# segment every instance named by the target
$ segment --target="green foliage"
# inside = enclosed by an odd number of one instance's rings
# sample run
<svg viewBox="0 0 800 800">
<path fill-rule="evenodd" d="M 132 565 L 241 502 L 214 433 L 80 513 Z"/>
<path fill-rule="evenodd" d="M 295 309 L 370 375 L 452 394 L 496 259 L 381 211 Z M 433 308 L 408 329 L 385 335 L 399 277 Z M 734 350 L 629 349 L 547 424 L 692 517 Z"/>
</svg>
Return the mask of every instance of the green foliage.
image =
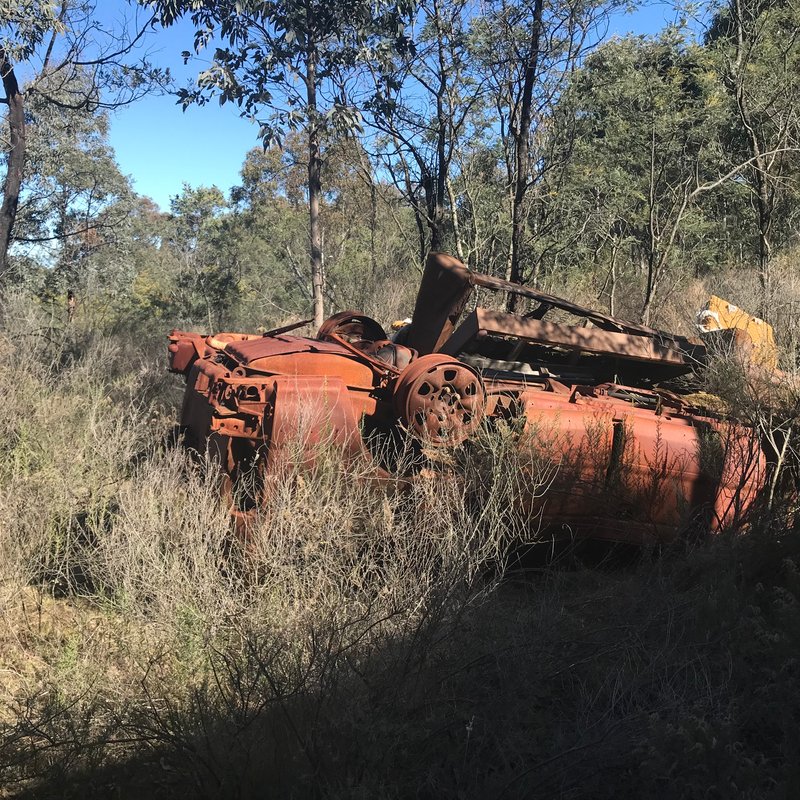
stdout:
<svg viewBox="0 0 800 800">
<path fill-rule="evenodd" d="M 457 154 L 480 119 L 476 111 L 482 107 L 484 96 L 482 81 L 474 69 L 471 49 L 473 16 L 472 4 L 466 0 L 443 5 L 436 0 L 423 0 L 418 6 L 416 15 L 407 20 L 404 34 L 416 46 L 398 48 L 394 54 L 380 49 L 374 55 L 370 70 L 373 79 L 366 105 L 371 126 L 380 134 L 381 164 L 415 213 L 420 239 L 420 264 L 427 249 L 460 251 L 461 243 L 455 229 L 457 220 L 447 214 L 447 186 Z"/>
<path fill-rule="evenodd" d="M 0 217 L 0 269 L 4 283 L 10 279 L 27 280 L 28 246 L 59 241 L 62 261 L 72 260 L 71 249 L 81 257 L 96 244 L 91 241 L 98 230 L 111 227 L 103 217 L 125 215 L 117 200 L 128 188 L 120 174 L 103 139 L 107 122 L 100 111 L 124 105 L 169 82 L 169 72 L 156 67 L 136 52 L 146 37 L 148 24 L 120 17 L 110 26 L 98 21 L 94 0 L 65 0 L 61 2 L 17 2 L 11 0 L 0 7 L 0 58 L 3 64 L 3 86 L 7 94 L 9 134 L 4 143 L 5 176 Z M 26 115 L 34 125 L 34 153 L 26 144 Z M 17 221 L 20 187 L 27 219 Z M 28 185 L 20 185 L 24 173 Z"/>
<path fill-rule="evenodd" d="M 388 3 L 346 3 L 312 0 L 284 3 L 226 0 L 202 4 L 181 0 L 159 0 L 148 4 L 156 9 L 162 24 L 167 26 L 184 17 L 189 17 L 195 28 L 194 49 L 199 54 L 216 39 L 223 43 L 215 48 L 211 66 L 199 74 L 196 87 L 180 89 L 179 98 L 184 107 L 192 103 L 204 104 L 217 95 L 221 104 L 234 103 L 243 115 L 258 122 L 260 137 L 267 146 L 274 141 L 280 142 L 287 132 L 308 127 L 339 133 L 349 133 L 359 128 L 360 114 L 339 94 L 320 96 L 318 104 L 309 102 L 307 90 L 335 90 L 337 80 L 361 58 L 374 39 L 397 29 L 401 7 Z M 192 55 L 187 51 L 183 56 L 187 61 Z"/>
<path fill-rule="evenodd" d="M 571 149 L 567 183 L 560 187 L 567 215 L 585 224 L 580 260 L 593 253 L 595 259 L 621 247 L 645 267 L 643 303 L 658 289 L 664 274 L 675 272 L 677 265 L 701 274 L 709 256 L 700 245 L 706 238 L 710 221 L 698 210 L 699 195 L 691 195 L 698 186 L 717 177 L 722 167 L 717 135 L 725 105 L 710 54 L 698 45 L 688 44 L 675 32 L 668 32 L 659 40 L 632 38 L 613 41 L 600 48 L 576 75 L 563 102 L 569 111 L 563 117 L 562 147 Z"/>
<path fill-rule="evenodd" d="M 153 65 L 149 59 L 136 51 L 146 33 L 146 22 L 119 16 L 112 24 L 99 20 L 97 0 L 0 0 L 0 46 L 6 53 L 11 63 L 19 66 L 19 78 L 27 93 L 37 93 L 47 101 L 91 112 L 100 108 L 108 109 L 133 101 L 149 91 L 169 83 L 169 72 Z M 76 79 L 88 76 L 88 80 L 78 89 L 75 84 Z M 67 97 L 57 95 L 68 87 L 72 87 Z"/>
<path fill-rule="evenodd" d="M 55 32 L 64 32 L 64 22 L 60 18 L 60 3 L 55 1 L 25 0 L 1 0 L 0 5 L 0 30 L 2 34 L 0 42 L 13 61 L 24 61 L 31 57 L 47 36 Z"/>
<path fill-rule="evenodd" d="M 161 315 L 181 325 L 252 328 L 307 316 L 314 289 L 306 264 L 310 245 L 302 214 L 309 197 L 309 135 L 321 135 L 313 160 L 320 170 L 320 217 L 315 230 L 324 301 L 333 309 L 351 306 L 379 310 L 385 318 L 409 313 L 415 279 L 391 305 L 379 281 L 403 285 L 437 230 L 437 245 L 456 253 L 474 269 L 505 276 L 510 265 L 510 189 L 514 180 L 513 96 L 520 88 L 522 61 L 514 56 L 531 36 L 529 4 L 512 3 L 480 10 L 465 2 L 446 9 L 433 2 L 416 10 L 383 4 L 378 11 L 332 5 L 276 7 L 268 4 L 166 2 L 154 5 L 164 25 L 188 17 L 196 27 L 195 50 L 221 43 L 210 71 L 183 99 L 205 103 L 215 96 L 264 124 L 265 142 L 274 136 L 277 144 L 247 155 L 241 180 L 208 216 L 195 188 L 185 191 L 166 217 L 140 207 L 113 164 L 102 115 L 64 108 L 49 114 L 50 101 L 88 94 L 93 83 L 77 71 L 70 84 L 41 81 L 29 100 L 31 150 L 28 183 L 17 231 L 17 273 L 59 305 L 67 288 L 79 290 L 84 310 L 105 326 L 136 313 L 144 325 Z M 720 10 L 703 45 L 674 28 L 655 38 L 627 38 L 607 42 L 563 71 L 575 48 L 590 42 L 608 7 L 594 3 L 545 4 L 546 45 L 536 86 L 523 267 L 536 280 L 571 289 L 628 317 L 655 317 L 668 295 L 700 278 L 722 275 L 729 264 L 743 269 L 759 259 L 759 237 L 765 240 L 773 260 L 796 236 L 797 58 L 792 4 L 741 5 L 748 51 L 737 69 L 736 5 Z M 749 163 L 752 144 L 737 106 L 735 86 L 741 86 L 761 149 L 781 145 L 769 166 Z M 359 74 L 361 99 L 382 135 L 364 134 L 343 80 Z M 764 175 L 770 224 L 754 219 L 759 177 Z M 309 105 L 307 67 L 314 62 L 317 96 Z M 404 23 L 384 37 L 388 22 Z M 54 236 L 52 243 L 20 241 Z M 308 23 L 305 11 L 321 12 Z"/>
<path fill-rule="evenodd" d="M 723 6 L 714 17 L 706 38 L 706 45 L 715 62 L 726 97 L 728 119 L 721 131 L 722 149 L 732 163 L 749 160 L 748 168 L 741 172 L 749 197 L 740 219 L 754 232 L 746 243 L 760 260 L 765 284 L 768 283 L 769 261 L 775 256 L 774 251 L 787 246 L 796 234 L 800 184 L 797 177 L 800 160 L 800 48 L 797 41 L 800 11 L 795 3 L 781 1 L 763 2 L 744 1 Z"/>
<path fill-rule="evenodd" d="M 95 251 L 113 241 L 129 210 L 132 195 L 127 178 L 120 173 L 108 140 L 109 124 L 107 113 L 99 111 L 93 114 L 75 110 L 66 105 L 53 105 L 52 101 L 35 92 L 28 103 L 27 147 L 25 177 L 15 230 L 16 253 L 36 253 L 41 260 L 49 260 L 62 285 L 80 285 L 82 264 Z M 56 99 L 62 99 L 74 92 L 87 91 L 87 77 L 79 76 L 71 86 L 60 86 L 52 92 Z"/>
<path fill-rule="evenodd" d="M 309 277 L 315 324 L 321 325 L 324 318 L 325 271 L 320 213 L 322 189 L 322 146 L 360 131 L 360 113 L 350 101 L 348 82 L 357 63 L 362 63 L 369 51 L 383 52 L 386 47 L 409 48 L 400 25 L 404 4 L 364 2 L 323 2 L 308 0 L 286 3 L 223 0 L 200 5 L 182 0 L 154 0 L 148 4 L 156 9 L 163 25 L 172 25 L 178 18 L 189 17 L 195 27 L 194 48 L 198 54 L 216 37 L 223 44 L 215 49 L 211 67 L 199 74 L 196 86 L 181 90 L 178 97 L 184 108 L 193 103 L 201 105 L 218 96 L 220 104 L 236 102 L 242 116 L 257 122 L 263 145 L 280 144 L 286 133 L 301 130 L 305 133 L 305 163 L 307 171 Z M 192 56 L 187 50 L 183 56 L 187 60 Z"/>
</svg>

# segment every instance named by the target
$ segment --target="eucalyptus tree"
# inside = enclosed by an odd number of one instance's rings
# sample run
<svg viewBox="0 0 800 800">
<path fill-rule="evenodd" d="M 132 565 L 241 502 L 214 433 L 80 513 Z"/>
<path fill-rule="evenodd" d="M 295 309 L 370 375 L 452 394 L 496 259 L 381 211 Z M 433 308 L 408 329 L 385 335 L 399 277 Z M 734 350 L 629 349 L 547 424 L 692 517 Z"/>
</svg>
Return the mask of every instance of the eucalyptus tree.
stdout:
<svg viewBox="0 0 800 800">
<path fill-rule="evenodd" d="M 507 195 L 501 154 L 497 141 L 487 133 L 490 124 L 484 111 L 485 127 L 477 128 L 474 133 L 456 152 L 454 160 L 454 174 L 451 179 L 454 210 L 451 215 L 459 222 L 453 233 L 459 258 L 473 269 L 495 275 L 505 275 L 510 234 L 507 211 Z"/>
<path fill-rule="evenodd" d="M 308 316 L 308 300 L 312 293 L 311 276 L 308 267 L 308 243 L 307 168 L 304 153 L 308 145 L 302 131 L 288 133 L 279 144 L 274 143 L 267 148 L 255 147 L 247 153 L 240 173 L 242 181 L 230 191 L 232 210 L 222 221 L 215 242 L 220 259 L 237 274 L 238 301 L 232 309 L 242 324 L 252 325 L 254 318 L 270 328 L 288 317 L 300 318 Z M 321 248 L 325 257 L 328 242 L 324 228 L 328 220 L 324 201 L 326 192 L 321 201 Z M 326 274 L 324 290 L 330 286 L 330 276 Z M 326 258 L 323 263 L 327 274 L 329 265 Z M 326 186 L 326 176 L 323 170 L 322 185 Z"/>
<path fill-rule="evenodd" d="M 247 155 L 241 171 L 241 184 L 231 189 L 232 210 L 221 217 L 213 248 L 221 270 L 230 269 L 236 274 L 238 301 L 231 309 L 245 325 L 258 318 L 263 324 L 278 324 L 281 318 L 307 316 L 310 276 L 304 260 L 307 232 L 304 158 L 305 142 L 301 131 L 288 134 L 280 147 L 254 148 Z M 404 241 L 409 238 L 411 215 L 392 185 L 382 176 L 377 176 L 360 142 L 353 136 L 330 143 L 325 152 L 321 181 L 324 190 L 320 199 L 321 237 L 325 273 L 324 300 L 330 307 L 372 309 L 386 319 L 386 280 L 401 282 L 410 259 L 403 251 Z"/>
<path fill-rule="evenodd" d="M 196 54 L 215 44 L 211 66 L 198 75 L 196 86 L 182 90 L 180 97 L 184 105 L 205 103 L 217 96 L 220 103 L 233 102 L 241 115 L 259 123 L 259 135 L 265 145 L 280 141 L 288 131 L 302 129 L 306 139 L 307 192 L 309 219 L 309 242 L 313 313 L 317 325 L 324 319 L 324 267 L 320 218 L 324 145 L 332 139 L 359 131 L 360 115 L 348 98 L 348 80 L 355 66 L 372 50 L 403 49 L 409 44 L 400 32 L 399 19 L 404 10 L 403 3 L 378 1 L 304 0 L 277 2 L 258 0 L 212 0 L 201 4 L 191 0 L 154 0 L 147 4 L 156 10 L 163 25 L 170 25 L 180 18 L 189 18 L 195 27 L 194 48 Z M 188 60 L 192 54 L 186 50 L 184 57 Z"/>
<path fill-rule="evenodd" d="M 509 220 L 511 230 L 505 276 L 515 282 L 537 281 L 543 255 L 537 254 L 531 245 L 549 234 L 558 217 L 549 213 L 547 193 L 553 192 L 570 157 L 570 147 L 555 149 L 552 135 L 554 111 L 573 73 L 606 35 L 608 14 L 624 5 L 620 0 L 495 0 L 487 4 L 481 24 L 476 52 L 478 68 L 484 76 L 495 105 L 496 133 L 502 146 Z"/>
<path fill-rule="evenodd" d="M 17 246 L 34 245 L 40 250 L 51 244 L 57 256 L 58 248 L 67 248 L 70 239 L 102 229 L 108 231 L 113 228 L 114 218 L 105 213 L 110 200 L 122 198 L 131 193 L 128 181 L 120 172 L 109 139 L 110 122 L 108 112 L 99 109 L 89 113 L 58 104 L 38 93 L 33 93 L 27 101 L 27 137 L 26 170 L 16 223 L 15 242 Z M 76 91 L 87 90 L 76 86 L 74 80 L 69 86 Z M 57 101 L 64 95 L 59 91 L 51 96 Z"/>
<path fill-rule="evenodd" d="M 219 234 L 225 222 L 228 206 L 223 192 L 216 186 L 204 186 L 194 187 L 184 184 L 181 193 L 170 200 L 171 227 L 166 243 L 176 255 L 179 266 L 174 285 L 176 305 L 182 318 L 193 324 L 201 323 L 211 330 L 217 330 L 235 299 L 233 289 L 236 284 L 236 275 L 230 262 L 219 258 Z"/>
<path fill-rule="evenodd" d="M 715 16 L 706 39 L 714 54 L 730 103 L 732 119 L 725 145 L 729 160 L 734 163 L 748 161 L 748 167 L 741 173 L 749 188 L 756 217 L 758 267 L 765 313 L 768 299 L 772 291 L 770 266 L 775 245 L 785 243 L 789 228 L 783 223 L 791 217 L 791 204 L 796 206 L 799 192 L 800 152 L 800 6 L 791 0 L 729 0 Z"/>
<path fill-rule="evenodd" d="M 419 262 L 423 263 L 428 250 L 441 250 L 451 240 L 459 257 L 464 258 L 456 200 L 451 180 L 454 160 L 474 130 L 484 98 L 482 81 L 474 70 L 471 43 L 474 22 L 480 15 L 480 6 L 472 0 L 420 0 L 416 15 L 408 21 L 406 35 L 415 45 L 392 58 L 373 65 L 370 74 L 372 95 L 366 104 L 369 122 L 381 135 L 376 142 L 384 167 L 414 212 L 418 238 Z"/>
<path fill-rule="evenodd" d="M 0 284 L 8 278 L 8 249 L 11 243 L 25 175 L 26 147 L 26 106 L 35 97 L 40 108 L 60 109 L 89 114 L 131 102 L 168 79 L 167 73 L 153 67 L 140 49 L 153 16 L 142 18 L 137 14 L 111 26 L 101 22 L 96 0 L 0 0 L 0 74 L 5 94 L 0 100 L 8 107 L 6 139 L 4 143 L 5 163 L 2 204 L 0 208 Z"/>
<path fill-rule="evenodd" d="M 665 286 L 675 282 L 676 271 L 695 260 L 694 246 L 710 223 L 701 202 L 734 185 L 737 177 L 749 167 L 749 159 L 731 166 L 722 148 L 722 134 L 727 118 L 723 88 L 717 78 L 712 54 L 705 48 L 686 41 L 678 30 L 668 30 L 657 39 L 634 37 L 609 42 L 592 55 L 576 73 L 565 96 L 577 128 L 563 135 L 572 157 L 565 187 L 568 194 L 585 202 L 573 216 L 588 219 L 588 224 L 578 223 L 597 247 L 611 250 L 611 279 L 615 280 L 616 259 L 621 250 L 628 252 L 631 267 L 640 277 L 641 293 L 637 311 L 641 319 L 648 323 Z"/>
</svg>

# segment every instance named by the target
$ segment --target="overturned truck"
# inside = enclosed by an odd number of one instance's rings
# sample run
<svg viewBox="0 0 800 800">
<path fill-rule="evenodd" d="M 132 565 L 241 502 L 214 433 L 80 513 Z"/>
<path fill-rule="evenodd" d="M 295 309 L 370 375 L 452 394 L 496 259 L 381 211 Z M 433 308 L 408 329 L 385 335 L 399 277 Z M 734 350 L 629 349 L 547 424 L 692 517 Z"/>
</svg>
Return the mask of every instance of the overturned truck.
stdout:
<svg viewBox="0 0 800 800">
<path fill-rule="evenodd" d="M 211 336 L 175 331 L 169 335 L 169 367 L 188 381 L 180 419 L 188 445 L 220 459 L 239 531 L 269 499 L 269 479 L 293 442 L 292 459 L 313 461 L 317 449 L 330 441 L 346 453 L 372 457 L 378 473 L 393 469 L 383 456 L 388 442 L 410 439 L 435 465 L 437 454 L 465 444 L 488 427 L 503 425 L 515 435 L 518 447 L 554 467 L 546 493 L 532 480 L 528 497 L 520 497 L 520 512 L 549 533 L 636 543 L 666 543 L 690 530 L 718 530 L 742 526 L 766 480 L 766 457 L 753 430 L 700 408 L 692 398 L 690 376 L 706 362 L 705 343 L 617 319 L 556 297 L 472 271 L 448 255 L 433 253 L 427 261 L 411 322 L 389 340 L 380 323 L 350 310 L 327 319 L 314 338 L 292 335 L 304 323 L 260 334 L 220 333 Z M 515 314 L 503 310 L 508 294 L 516 296 Z"/>
</svg>

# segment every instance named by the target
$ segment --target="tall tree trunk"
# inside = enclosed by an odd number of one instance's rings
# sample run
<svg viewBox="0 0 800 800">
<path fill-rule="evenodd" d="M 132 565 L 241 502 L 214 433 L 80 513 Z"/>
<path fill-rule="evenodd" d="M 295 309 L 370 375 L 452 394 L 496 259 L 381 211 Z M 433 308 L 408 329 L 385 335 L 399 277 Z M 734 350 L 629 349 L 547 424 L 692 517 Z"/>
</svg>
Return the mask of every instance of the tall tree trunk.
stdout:
<svg viewBox="0 0 800 800">
<path fill-rule="evenodd" d="M 423 176 L 422 183 L 426 199 L 426 214 L 428 226 L 430 233 L 430 250 L 436 252 L 444 249 L 444 235 L 443 226 L 444 212 L 443 201 L 439 201 L 438 188 L 438 176 L 428 174 Z"/>
<path fill-rule="evenodd" d="M 462 263 L 466 263 L 458 212 L 457 202 L 453 186 L 451 181 L 448 176 L 446 183 L 450 207 L 451 222 L 453 229 L 453 233 L 456 253 L 458 258 Z"/>
<path fill-rule="evenodd" d="M 373 279 L 377 278 L 377 264 L 376 241 L 378 211 L 377 188 L 374 180 L 370 172 L 370 181 L 369 185 L 370 197 L 370 274 Z"/>
<path fill-rule="evenodd" d="M 540 54 L 540 42 L 543 24 L 543 10 L 544 0 L 535 0 L 533 15 L 530 46 L 524 77 L 518 123 L 512 127 L 515 149 L 515 168 L 512 210 L 512 230 L 510 274 L 510 281 L 522 284 L 524 277 L 522 270 L 522 248 L 524 239 L 526 220 L 524 212 L 524 203 L 529 183 L 529 140 L 532 121 L 532 103 L 534 87 L 537 79 Z M 518 297 L 513 294 L 509 296 L 508 307 L 509 311 L 515 311 Z"/>
<path fill-rule="evenodd" d="M 434 16 L 437 33 L 437 48 L 439 68 L 439 80 L 436 92 L 436 108 L 437 130 L 436 157 L 435 173 L 431 181 L 429 208 L 429 216 L 431 232 L 431 251 L 442 251 L 445 245 L 444 238 L 445 205 L 446 185 L 449 169 L 449 160 L 447 156 L 447 140 L 448 128 L 451 123 L 445 103 L 448 90 L 448 69 L 446 63 L 444 40 L 438 0 L 433 0 Z"/>
<path fill-rule="evenodd" d="M 23 98 L 12 66 L 4 49 L 0 46 L 0 73 L 5 93 L 4 101 L 9 107 L 8 117 L 10 136 L 9 148 L 7 158 L 7 172 L 3 189 L 2 205 L 0 209 L 0 287 L 8 281 L 8 253 L 17 211 L 24 166 L 26 141 Z"/>
<path fill-rule="evenodd" d="M 766 314 L 771 297 L 771 238 L 773 204 L 770 197 L 767 174 L 765 170 L 757 174 L 759 233 L 759 277 L 762 295 L 761 302 L 761 311 L 762 315 Z M 761 167 L 760 160 L 755 163 L 757 168 Z"/>
<path fill-rule="evenodd" d="M 612 253 L 610 271 L 609 313 L 613 317 L 616 313 L 616 308 L 615 304 L 617 280 L 616 266 L 619 247 L 619 243 L 614 243 L 612 246 Z"/>
<path fill-rule="evenodd" d="M 421 275 L 425 266 L 427 252 L 427 237 L 425 221 L 427 217 L 421 206 L 421 201 L 415 191 L 408 162 L 401 148 L 397 134 L 392 134 L 393 142 L 402 168 L 404 189 L 413 211 L 417 234 L 418 256 L 418 268 Z M 395 179 L 395 185 L 399 185 Z"/>
<path fill-rule="evenodd" d="M 771 233 L 773 218 L 774 197 L 770 191 L 770 172 L 764 152 L 769 147 L 763 147 L 747 103 L 742 85 L 737 88 L 737 106 L 740 119 L 747 133 L 750 155 L 753 160 L 752 167 L 755 199 L 758 221 L 758 242 L 759 276 L 761 291 L 761 314 L 766 314 L 770 291 Z"/>
<path fill-rule="evenodd" d="M 640 314 L 640 321 L 646 325 L 650 325 L 650 317 L 652 310 L 652 304 L 654 299 L 655 287 L 653 259 L 649 257 L 647 265 L 647 276 L 645 296 Z"/>
<path fill-rule="evenodd" d="M 324 320 L 324 283 L 321 228 L 320 221 L 321 176 L 322 161 L 320 152 L 319 131 L 317 117 L 316 74 L 316 53 L 312 42 L 307 55 L 306 81 L 308 112 L 308 181 L 309 203 L 309 234 L 313 313 L 315 326 L 319 328 Z"/>
</svg>

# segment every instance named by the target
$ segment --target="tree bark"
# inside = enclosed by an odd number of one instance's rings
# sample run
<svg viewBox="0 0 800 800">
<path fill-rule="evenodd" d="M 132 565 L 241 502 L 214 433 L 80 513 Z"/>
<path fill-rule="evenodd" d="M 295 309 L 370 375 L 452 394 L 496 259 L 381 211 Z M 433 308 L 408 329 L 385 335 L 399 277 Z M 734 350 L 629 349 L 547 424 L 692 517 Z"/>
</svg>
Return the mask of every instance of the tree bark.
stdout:
<svg viewBox="0 0 800 800">
<path fill-rule="evenodd" d="M 363 148 L 359 146 L 357 150 L 359 161 L 361 176 L 369 191 L 370 197 L 370 274 L 373 278 L 377 278 L 377 263 L 376 234 L 378 214 L 378 201 L 377 188 L 374 177 L 372 165 L 367 156 Z"/>
<path fill-rule="evenodd" d="M 456 253 L 458 258 L 462 263 L 466 263 L 466 261 L 463 244 L 459 220 L 457 202 L 451 180 L 447 177 L 446 184 L 450 206 L 451 222 L 453 229 L 453 233 Z"/>
<path fill-rule="evenodd" d="M 0 74 L 5 92 L 4 102 L 9 106 L 8 116 L 10 139 L 7 161 L 7 172 L 3 189 L 2 207 L 0 205 L 0 287 L 8 281 L 8 252 L 12 238 L 13 228 L 16 217 L 23 174 L 26 140 L 23 97 L 20 91 L 13 67 L 8 60 L 5 50 L 0 46 Z"/>
<path fill-rule="evenodd" d="M 312 44 L 309 48 L 307 59 L 306 81 L 308 112 L 308 180 L 309 204 L 309 234 L 313 313 L 315 326 L 319 328 L 324 320 L 324 283 L 321 228 L 320 221 L 321 176 L 322 161 L 320 152 L 319 131 L 317 120 L 316 71 L 316 53 Z"/>
<path fill-rule="evenodd" d="M 532 103 L 534 87 L 537 79 L 540 54 L 540 42 L 543 24 L 543 10 L 544 0 L 535 0 L 533 15 L 530 46 L 524 76 L 519 119 L 513 130 L 515 153 L 515 164 L 514 187 L 512 205 L 512 233 L 510 267 L 510 281 L 523 284 L 524 277 L 522 267 L 522 249 L 525 231 L 526 219 L 524 212 L 524 202 L 529 183 L 529 139 L 532 120 Z M 508 301 L 508 309 L 513 312 L 516 308 L 518 296 L 511 294 Z"/>
<path fill-rule="evenodd" d="M 761 302 L 762 306 L 761 313 L 766 314 L 771 295 L 771 237 L 773 204 L 771 201 L 766 170 L 761 171 L 760 159 L 756 163 L 757 172 L 756 176 L 758 204 L 759 228 L 759 277 L 762 294 Z"/>
<path fill-rule="evenodd" d="M 447 154 L 447 139 L 448 129 L 451 123 L 445 103 L 448 90 L 448 69 L 446 61 L 444 41 L 438 0 L 434 0 L 434 16 L 437 33 L 437 49 L 439 69 L 439 80 L 436 93 L 436 108 L 437 130 L 436 157 L 435 175 L 431 178 L 429 194 L 428 209 L 429 223 L 431 231 L 431 251 L 440 251 L 444 249 L 444 232 L 446 184 L 449 168 L 449 160 Z"/>
<path fill-rule="evenodd" d="M 444 212 L 443 201 L 439 200 L 438 188 L 439 182 L 438 177 L 439 171 L 437 168 L 437 175 L 423 174 L 422 185 L 425 197 L 427 223 L 430 233 L 430 250 L 435 252 L 444 250 L 444 237 L 443 226 Z"/>
</svg>

